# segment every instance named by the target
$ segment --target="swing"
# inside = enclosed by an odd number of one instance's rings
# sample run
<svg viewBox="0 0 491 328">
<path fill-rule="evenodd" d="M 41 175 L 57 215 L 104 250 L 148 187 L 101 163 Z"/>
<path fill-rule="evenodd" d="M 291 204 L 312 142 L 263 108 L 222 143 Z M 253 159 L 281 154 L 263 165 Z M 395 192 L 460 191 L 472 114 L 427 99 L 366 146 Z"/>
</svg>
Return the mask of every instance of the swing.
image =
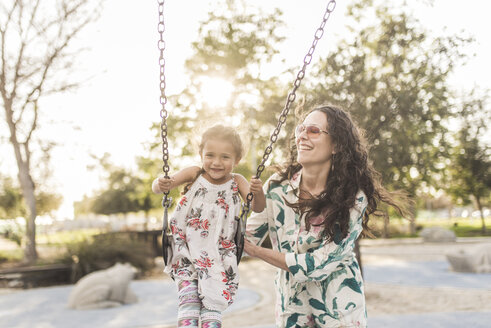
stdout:
<svg viewBox="0 0 491 328">
<path fill-rule="evenodd" d="M 265 163 L 271 154 L 273 145 L 276 142 L 282 126 L 286 121 L 290 108 L 296 97 L 296 92 L 300 85 L 305 75 L 306 68 L 310 63 L 317 44 L 324 34 L 324 28 L 331 14 L 334 10 L 336 6 L 336 0 L 329 0 L 322 18 L 322 22 L 315 32 L 312 44 L 304 58 L 303 65 L 299 71 L 293 84 L 293 88 L 289 93 L 284 107 L 279 117 L 277 125 L 270 137 L 270 143 L 265 149 L 261 163 L 257 166 L 256 177 L 259 179 L 265 167 Z M 165 91 L 166 84 L 165 77 L 165 61 L 164 57 L 165 43 L 163 36 L 165 30 L 164 13 L 164 4 L 165 0 L 158 0 L 159 21 L 158 26 L 159 37 L 158 46 L 160 53 L 159 61 L 160 71 L 160 100 L 161 108 L 160 112 L 161 122 L 162 153 L 163 165 L 162 169 L 165 178 L 169 178 L 169 157 L 167 135 L 167 123 L 168 111 L 166 110 L 167 98 Z M 173 241 L 172 232 L 168 224 L 168 209 L 172 201 L 168 191 L 163 195 L 162 205 L 164 209 L 162 235 L 162 246 L 165 265 L 167 265 L 172 257 L 173 249 Z M 250 191 L 242 205 L 240 217 L 236 217 L 237 225 L 234 241 L 236 245 L 237 255 L 237 262 L 239 263 L 243 252 L 246 224 L 246 220 L 250 210 L 253 195 Z"/>
</svg>

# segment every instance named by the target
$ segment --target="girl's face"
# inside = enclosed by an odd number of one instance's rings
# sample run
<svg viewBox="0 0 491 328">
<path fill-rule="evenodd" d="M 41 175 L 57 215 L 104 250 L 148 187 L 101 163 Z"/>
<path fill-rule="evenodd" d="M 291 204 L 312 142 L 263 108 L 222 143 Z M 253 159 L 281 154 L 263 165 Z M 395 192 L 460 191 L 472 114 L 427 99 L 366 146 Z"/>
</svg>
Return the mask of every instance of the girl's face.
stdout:
<svg viewBox="0 0 491 328">
<path fill-rule="evenodd" d="M 328 133 L 328 128 L 327 115 L 319 110 L 309 113 L 303 122 L 303 126 L 297 130 L 296 140 L 297 152 L 298 150 L 297 160 L 304 168 L 310 166 L 318 166 L 322 167 L 326 165 L 331 166 L 332 155 L 335 153 L 335 147 L 332 141 L 331 137 Z M 309 129 L 309 126 L 314 126 L 319 129 Z"/>
<path fill-rule="evenodd" d="M 230 174 L 239 160 L 236 155 L 233 145 L 229 141 L 216 139 L 210 139 L 205 142 L 201 155 L 203 168 L 205 172 L 204 177 L 210 182 L 214 184 L 220 184 L 224 183 L 230 179 Z"/>
</svg>

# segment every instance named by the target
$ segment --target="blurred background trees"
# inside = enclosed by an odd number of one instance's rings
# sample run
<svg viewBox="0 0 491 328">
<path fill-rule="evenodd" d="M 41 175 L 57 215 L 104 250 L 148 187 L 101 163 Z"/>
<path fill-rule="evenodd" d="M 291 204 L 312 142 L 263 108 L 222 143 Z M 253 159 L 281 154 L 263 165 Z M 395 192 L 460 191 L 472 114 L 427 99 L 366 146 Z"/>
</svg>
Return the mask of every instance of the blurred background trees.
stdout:
<svg viewBox="0 0 491 328">
<path fill-rule="evenodd" d="M 77 55 L 80 50 L 71 48 L 73 41 L 84 28 L 99 17 L 102 1 L 68 0 L 55 2 L 43 0 L 29 1 L 3 1 L 0 7 L 0 84 L 1 104 L 5 112 L 2 118 L 9 130 L 9 142 L 13 149 L 17 166 L 19 184 L 26 207 L 26 229 L 25 260 L 32 263 L 37 259 L 36 242 L 36 218 L 39 214 L 36 202 L 36 182 L 33 178 L 32 169 L 38 164 L 36 156 L 43 158 L 43 151 L 50 151 L 42 146 L 43 142 L 35 137 L 39 124 L 39 117 L 47 114 L 40 109 L 40 99 L 55 93 L 60 93 L 77 87 L 80 82 L 72 78 Z"/>
<path fill-rule="evenodd" d="M 488 133 L 491 120 L 491 111 L 489 107 L 489 96 L 481 97 L 471 94 L 468 101 L 464 99 L 462 105 L 459 109 L 459 116 L 462 120 L 460 130 L 455 133 L 456 145 L 449 153 L 450 160 L 447 168 L 449 172 L 449 176 L 446 187 L 446 191 L 451 195 L 456 202 L 465 205 L 475 202 L 476 206 L 479 211 L 482 225 L 482 233 L 485 235 L 487 230 L 483 210 L 484 204 L 489 204 L 491 188 L 491 150 L 490 145 L 482 138 Z"/>
</svg>

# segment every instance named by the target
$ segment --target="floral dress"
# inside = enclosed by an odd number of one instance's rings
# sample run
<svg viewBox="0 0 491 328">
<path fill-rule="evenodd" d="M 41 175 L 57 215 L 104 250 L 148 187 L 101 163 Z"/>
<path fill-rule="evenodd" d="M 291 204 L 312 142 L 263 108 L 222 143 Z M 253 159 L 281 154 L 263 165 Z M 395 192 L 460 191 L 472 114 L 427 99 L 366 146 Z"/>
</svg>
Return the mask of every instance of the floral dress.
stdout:
<svg viewBox="0 0 491 328">
<path fill-rule="evenodd" d="M 241 205 L 238 187 L 234 178 L 221 185 L 213 184 L 200 175 L 185 195 L 181 198 L 170 222 L 174 243 L 173 256 L 163 271 L 170 274 L 174 280 L 198 280 L 198 291 L 203 305 L 209 310 L 223 311 L 231 304 L 237 291 L 239 278 L 237 266 L 236 247 L 234 240 L 237 223 L 236 219 L 239 215 Z"/>
<path fill-rule="evenodd" d="M 276 326 L 281 328 L 296 327 L 366 327 L 367 321 L 363 281 L 359 266 L 353 251 L 355 242 L 362 230 L 362 218 L 367 205 L 367 199 L 363 192 L 358 192 L 355 203 L 350 211 L 349 229 L 348 234 L 344 239 L 332 240 L 322 237 L 322 226 L 312 226 L 310 230 L 306 229 L 304 220 L 285 202 L 294 203 L 298 201 L 297 195 L 301 176 L 301 171 L 294 175 L 290 181 L 286 180 L 280 183 L 265 183 L 266 207 L 263 212 L 253 214 L 247 221 L 246 238 L 259 245 L 269 233 L 273 249 L 285 254 L 285 260 L 290 272 L 279 269 L 275 280 L 276 292 Z M 270 180 L 279 180 L 279 175 L 273 175 Z"/>
</svg>

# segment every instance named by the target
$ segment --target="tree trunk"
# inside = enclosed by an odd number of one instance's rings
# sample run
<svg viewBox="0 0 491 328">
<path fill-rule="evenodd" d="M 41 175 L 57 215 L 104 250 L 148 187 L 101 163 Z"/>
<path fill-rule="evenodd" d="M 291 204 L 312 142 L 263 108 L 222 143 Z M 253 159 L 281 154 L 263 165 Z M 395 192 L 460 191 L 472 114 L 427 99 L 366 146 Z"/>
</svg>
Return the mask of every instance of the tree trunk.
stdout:
<svg viewBox="0 0 491 328">
<path fill-rule="evenodd" d="M 20 146 L 15 138 L 10 138 L 16 140 L 12 144 L 15 152 L 18 169 L 18 176 L 26 206 L 28 211 L 28 215 L 26 218 L 26 241 L 24 253 L 26 262 L 31 263 L 35 262 L 37 259 L 36 240 L 36 226 L 35 221 L 37 214 L 35 195 L 35 187 L 29 169 L 28 159 L 30 154 L 25 154 L 25 159 L 22 158 Z M 28 148 L 24 151 L 28 152 Z"/>
<path fill-rule="evenodd" d="M 389 216 L 387 212 L 384 212 L 383 218 L 384 220 L 383 234 L 382 237 L 385 238 L 390 238 L 389 223 Z"/>
<path fill-rule="evenodd" d="M 21 181 L 21 185 L 23 194 L 28 210 L 28 216 L 26 219 L 26 243 L 24 253 L 26 262 L 31 263 L 35 262 L 37 260 L 38 256 L 36 248 L 36 225 L 35 220 L 37 216 L 36 201 L 35 202 L 34 184 L 30 175 L 24 168 L 23 171 L 25 172 L 19 172 L 19 180 Z"/>
<path fill-rule="evenodd" d="M 484 218 L 482 205 L 480 201 L 480 197 L 478 197 L 474 196 L 476 201 L 477 206 L 480 213 L 481 220 L 482 224 L 482 232 L 484 236 L 486 233 L 486 229 L 485 218 Z"/>
<path fill-rule="evenodd" d="M 148 231 L 149 222 L 150 218 L 149 215 L 149 211 L 144 211 L 144 215 L 145 217 L 143 231 Z"/>
</svg>

